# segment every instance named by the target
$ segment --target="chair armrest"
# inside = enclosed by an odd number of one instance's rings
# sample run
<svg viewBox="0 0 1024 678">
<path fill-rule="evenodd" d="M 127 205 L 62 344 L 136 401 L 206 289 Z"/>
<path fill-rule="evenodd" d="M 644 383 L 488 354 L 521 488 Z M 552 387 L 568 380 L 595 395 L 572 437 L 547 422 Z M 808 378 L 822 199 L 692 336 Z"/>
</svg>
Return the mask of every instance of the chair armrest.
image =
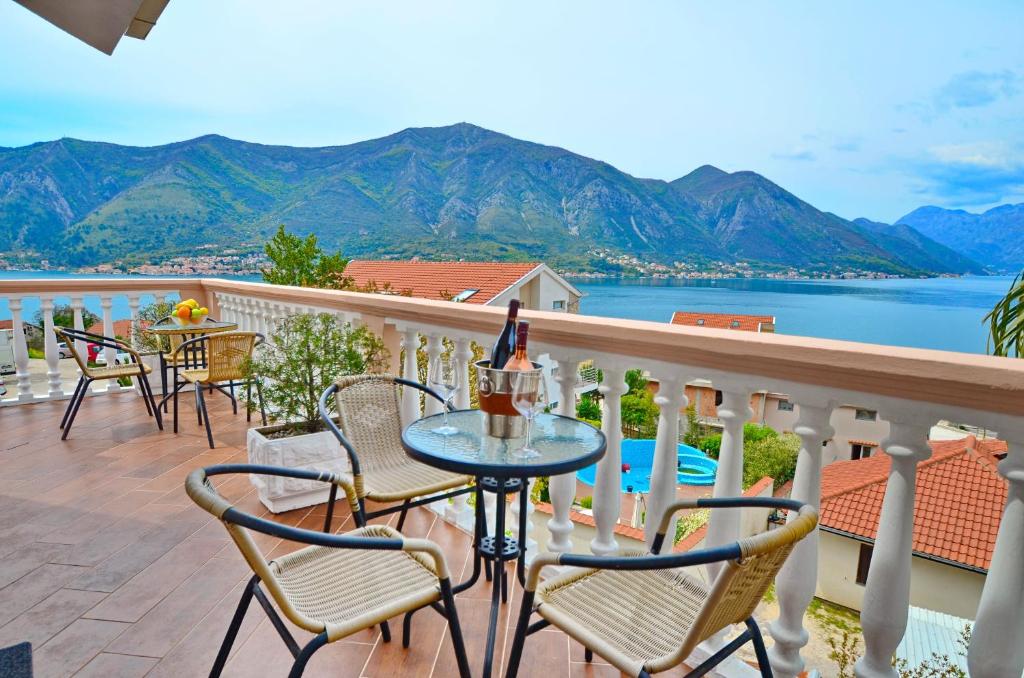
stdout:
<svg viewBox="0 0 1024 678">
<path fill-rule="evenodd" d="M 627 556 L 603 556 L 567 553 L 543 553 L 534 558 L 528 573 L 525 589 L 529 591 L 535 591 L 541 568 L 546 565 L 556 565 L 577 567 L 598 570 L 652 570 L 671 569 L 736 559 L 742 555 L 739 543 L 734 542 L 724 546 L 687 552 L 662 555 L 658 554 Z"/>
<path fill-rule="evenodd" d="M 663 513 L 659 524 L 658 531 L 652 544 L 652 553 L 657 555 L 661 551 L 672 516 L 679 510 L 697 508 L 706 508 L 710 509 L 723 508 L 742 508 L 746 507 L 759 508 L 768 508 L 798 511 L 805 505 L 801 502 L 791 499 L 768 497 L 739 497 L 735 498 L 718 498 L 684 499 L 669 505 Z"/>
<path fill-rule="evenodd" d="M 450 579 L 451 575 L 444 555 L 439 546 L 435 543 L 426 539 L 411 539 L 407 538 L 403 540 L 403 550 L 410 552 L 416 552 L 423 553 L 431 557 L 435 565 L 435 571 L 440 579 Z"/>
<path fill-rule="evenodd" d="M 318 403 L 318 407 L 321 419 L 348 454 L 353 474 L 360 474 L 360 466 L 358 456 L 354 448 L 334 421 L 327 407 L 327 401 L 336 393 L 338 388 L 337 384 L 331 384 L 324 392 L 321 396 Z"/>
</svg>

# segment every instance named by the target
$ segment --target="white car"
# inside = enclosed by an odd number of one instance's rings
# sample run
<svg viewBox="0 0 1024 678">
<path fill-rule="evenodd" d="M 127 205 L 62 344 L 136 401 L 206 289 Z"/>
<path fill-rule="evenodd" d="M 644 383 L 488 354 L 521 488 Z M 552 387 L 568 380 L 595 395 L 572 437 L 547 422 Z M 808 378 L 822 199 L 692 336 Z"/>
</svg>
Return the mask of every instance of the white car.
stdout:
<svg viewBox="0 0 1024 678">
<path fill-rule="evenodd" d="M 72 357 L 72 353 L 65 342 L 58 342 L 57 346 L 59 358 L 63 359 Z"/>
<path fill-rule="evenodd" d="M 115 365 L 126 365 L 132 363 L 132 355 L 126 352 L 117 352 L 115 356 Z M 107 366 L 105 352 L 101 350 L 96 356 L 94 363 L 100 367 Z"/>
<path fill-rule="evenodd" d="M 6 395 L 7 394 L 7 390 L 2 377 L 0 377 L 0 397 L 2 397 Z"/>
</svg>

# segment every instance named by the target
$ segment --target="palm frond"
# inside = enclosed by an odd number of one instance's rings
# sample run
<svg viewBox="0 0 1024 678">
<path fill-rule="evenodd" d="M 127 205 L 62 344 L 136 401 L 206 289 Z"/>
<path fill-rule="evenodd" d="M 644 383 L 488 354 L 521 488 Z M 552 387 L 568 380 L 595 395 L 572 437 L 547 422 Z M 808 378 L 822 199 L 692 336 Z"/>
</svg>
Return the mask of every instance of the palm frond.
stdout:
<svg viewBox="0 0 1024 678">
<path fill-rule="evenodd" d="M 1008 357 L 1024 357 L 1024 272 L 1015 277 L 1005 297 L 999 301 L 983 321 L 989 324 L 988 350 L 992 355 Z"/>
</svg>

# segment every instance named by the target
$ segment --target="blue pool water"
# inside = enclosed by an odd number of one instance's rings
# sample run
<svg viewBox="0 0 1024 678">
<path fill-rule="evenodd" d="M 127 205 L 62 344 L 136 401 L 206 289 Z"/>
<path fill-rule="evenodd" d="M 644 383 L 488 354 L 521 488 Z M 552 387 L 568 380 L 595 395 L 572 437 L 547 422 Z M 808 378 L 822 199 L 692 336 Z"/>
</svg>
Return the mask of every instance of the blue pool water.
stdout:
<svg viewBox="0 0 1024 678">
<path fill-rule="evenodd" d="M 629 471 L 621 473 L 621 485 L 623 491 L 641 492 L 646 493 L 650 491 L 650 480 L 656 440 L 648 439 L 627 439 L 622 441 L 621 449 L 622 463 L 629 465 Z M 695 485 L 713 485 L 718 463 L 705 455 L 702 451 L 684 444 L 678 444 L 678 466 L 686 468 L 688 472 L 678 472 L 678 484 Z M 576 472 L 578 479 L 587 485 L 594 486 L 597 466 L 593 465 Z"/>
</svg>

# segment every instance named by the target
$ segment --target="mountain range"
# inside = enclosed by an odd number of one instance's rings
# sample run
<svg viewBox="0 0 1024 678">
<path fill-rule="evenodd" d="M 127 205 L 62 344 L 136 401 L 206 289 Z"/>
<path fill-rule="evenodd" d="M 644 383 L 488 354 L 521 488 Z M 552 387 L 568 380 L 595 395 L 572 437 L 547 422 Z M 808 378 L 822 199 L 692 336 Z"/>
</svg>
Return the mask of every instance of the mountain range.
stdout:
<svg viewBox="0 0 1024 678">
<path fill-rule="evenodd" d="M 934 240 L 955 249 L 997 271 L 1018 272 L 1024 269 L 1024 204 L 1006 205 L 993 208 L 981 214 L 970 213 L 962 210 L 950 210 L 932 206 L 918 208 L 900 219 L 898 223 L 907 225 Z"/>
<path fill-rule="evenodd" d="M 211 135 L 161 146 L 137 147 L 68 139 L 0 149 L 0 256 L 44 259 L 64 265 L 156 262 L 174 255 L 223 250 L 256 250 L 279 223 L 300 234 L 315 232 L 326 248 L 339 248 L 348 256 L 502 259 L 541 259 L 565 268 L 583 270 L 602 265 L 594 250 L 631 254 L 645 261 L 706 263 L 746 261 L 764 268 L 838 272 L 853 269 L 907 275 L 986 272 L 956 238 L 942 240 L 925 218 L 892 226 L 864 220 L 849 221 L 817 209 L 755 172 L 726 172 L 706 164 L 674 182 L 636 178 L 605 163 L 558 148 L 520 140 L 462 122 L 448 127 L 408 129 L 386 137 L 343 146 L 308 148 L 262 145 Z"/>
</svg>

